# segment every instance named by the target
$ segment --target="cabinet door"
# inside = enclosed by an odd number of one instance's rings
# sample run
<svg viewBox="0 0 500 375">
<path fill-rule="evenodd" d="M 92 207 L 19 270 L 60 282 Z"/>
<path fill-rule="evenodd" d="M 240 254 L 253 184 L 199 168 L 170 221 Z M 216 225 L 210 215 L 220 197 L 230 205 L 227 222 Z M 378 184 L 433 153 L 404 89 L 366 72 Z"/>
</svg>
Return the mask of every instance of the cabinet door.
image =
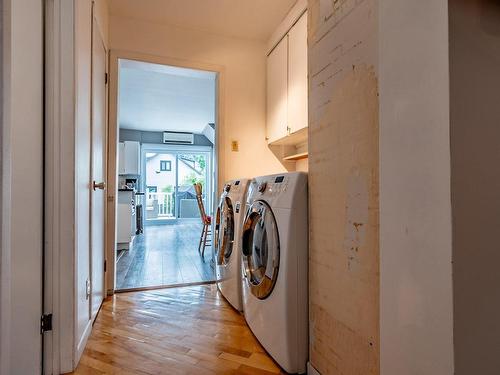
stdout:
<svg viewBox="0 0 500 375">
<path fill-rule="evenodd" d="M 287 38 L 285 36 L 270 54 L 267 59 L 267 107 L 266 130 L 267 141 L 270 143 L 287 135 L 287 60 L 288 56 L 287 49 Z"/>
<path fill-rule="evenodd" d="M 125 174 L 138 175 L 140 174 L 140 143 L 133 141 L 125 141 L 125 160 L 124 158 L 125 166 Z"/>
<path fill-rule="evenodd" d="M 305 12 L 289 32 L 288 49 L 288 124 L 291 133 L 295 132 L 308 126 L 308 77 L 307 54 L 307 14 Z"/>
<path fill-rule="evenodd" d="M 125 174 L 125 144 L 122 142 L 121 141 L 118 145 L 118 174 L 122 175 Z"/>
</svg>

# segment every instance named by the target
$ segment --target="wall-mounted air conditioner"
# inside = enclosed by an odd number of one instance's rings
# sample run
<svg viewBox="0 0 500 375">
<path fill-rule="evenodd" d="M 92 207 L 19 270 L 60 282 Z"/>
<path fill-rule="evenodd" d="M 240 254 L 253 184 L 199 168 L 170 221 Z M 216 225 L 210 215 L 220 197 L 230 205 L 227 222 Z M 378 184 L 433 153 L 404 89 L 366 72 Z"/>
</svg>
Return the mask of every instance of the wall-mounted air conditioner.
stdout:
<svg viewBox="0 0 500 375">
<path fill-rule="evenodd" d="M 168 144 L 194 144 L 194 135 L 193 133 L 181 132 L 163 132 L 163 143 Z"/>
</svg>

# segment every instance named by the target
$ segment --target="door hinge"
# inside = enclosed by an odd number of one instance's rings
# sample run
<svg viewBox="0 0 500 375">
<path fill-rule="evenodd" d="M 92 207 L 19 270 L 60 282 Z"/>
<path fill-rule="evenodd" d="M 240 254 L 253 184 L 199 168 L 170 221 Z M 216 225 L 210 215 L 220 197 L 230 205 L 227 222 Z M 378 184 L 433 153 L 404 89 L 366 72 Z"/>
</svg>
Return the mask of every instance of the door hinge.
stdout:
<svg viewBox="0 0 500 375">
<path fill-rule="evenodd" d="M 109 83 L 108 82 L 108 73 L 105 73 L 105 84 Z"/>
<path fill-rule="evenodd" d="M 107 270 L 107 262 L 108 261 L 104 260 L 104 272 L 108 271 Z"/>
<path fill-rule="evenodd" d="M 40 333 L 42 334 L 49 331 L 52 331 L 52 314 L 43 314 L 41 317 Z"/>
</svg>

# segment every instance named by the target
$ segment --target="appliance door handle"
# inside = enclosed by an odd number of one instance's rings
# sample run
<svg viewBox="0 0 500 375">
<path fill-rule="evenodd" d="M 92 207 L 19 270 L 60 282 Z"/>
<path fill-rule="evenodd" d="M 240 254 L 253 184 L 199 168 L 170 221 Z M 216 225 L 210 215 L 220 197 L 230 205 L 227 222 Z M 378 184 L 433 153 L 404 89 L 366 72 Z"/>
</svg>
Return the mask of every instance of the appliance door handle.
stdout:
<svg viewBox="0 0 500 375">
<path fill-rule="evenodd" d="M 106 189 L 106 183 L 104 182 L 96 183 L 96 181 L 93 181 L 93 190 L 96 191 L 97 189 L 104 190 Z"/>
</svg>

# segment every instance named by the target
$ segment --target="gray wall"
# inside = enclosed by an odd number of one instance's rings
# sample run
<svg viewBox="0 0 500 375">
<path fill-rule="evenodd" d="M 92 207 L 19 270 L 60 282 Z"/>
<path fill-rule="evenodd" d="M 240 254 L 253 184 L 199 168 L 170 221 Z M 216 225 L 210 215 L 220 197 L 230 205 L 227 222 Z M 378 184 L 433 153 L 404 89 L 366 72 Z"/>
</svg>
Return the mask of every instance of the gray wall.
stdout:
<svg viewBox="0 0 500 375">
<path fill-rule="evenodd" d="M 455 373 L 461 375 L 479 374 L 484 375 L 500 374 L 500 142 L 500 0 L 451 0 L 449 4 L 450 58 L 450 97 L 453 239 L 454 311 Z"/>
<path fill-rule="evenodd" d="M 153 144 L 163 144 L 163 132 L 159 132 L 143 131 L 127 129 L 119 129 L 119 142 L 128 141 L 136 141 L 142 144 L 146 143 Z M 198 134 L 194 134 L 194 145 L 201 146 L 213 146 L 213 144 L 203 135 Z"/>
</svg>

